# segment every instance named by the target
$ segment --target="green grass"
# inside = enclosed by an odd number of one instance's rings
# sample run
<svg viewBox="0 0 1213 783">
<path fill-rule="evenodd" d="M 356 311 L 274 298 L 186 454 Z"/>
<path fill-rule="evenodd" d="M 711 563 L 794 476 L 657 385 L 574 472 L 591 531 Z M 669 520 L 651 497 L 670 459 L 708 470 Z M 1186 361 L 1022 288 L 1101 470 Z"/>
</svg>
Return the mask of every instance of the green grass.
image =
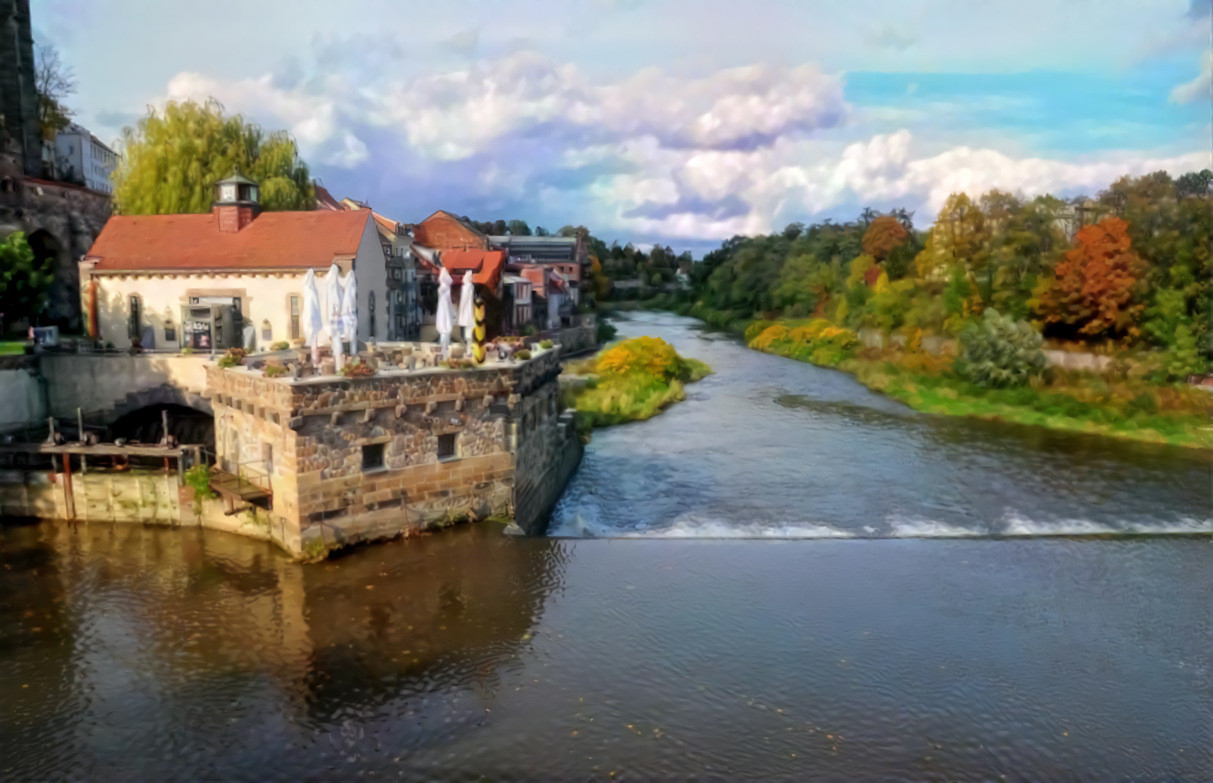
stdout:
<svg viewBox="0 0 1213 783">
<path fill-rule="evenodd" d="M 24 353 L 27 341 L 0 341 L 0 356 L 7 355 L 20 355 Z"/>
<path fill-rule="evenodd" d="M 1213 427 L 1209 418 L 1213 407 L 1213 395 L 1181 385 L 1152 384 L 1145 381 L 1057 373 L 1049 385 L 996 389 L 978 387 L 951 373 L 922 373 L 901 367 L 888 355 L 870 359 L 850 352 L 845 355 L 803 350 L 803 346 L 791 346 L 785 343 L 772 345 L 771 353 L 848 372 L 866 386 L 922 412 L 1011 422 L 1192 448 L 1213 449 Z"/>
</svg>

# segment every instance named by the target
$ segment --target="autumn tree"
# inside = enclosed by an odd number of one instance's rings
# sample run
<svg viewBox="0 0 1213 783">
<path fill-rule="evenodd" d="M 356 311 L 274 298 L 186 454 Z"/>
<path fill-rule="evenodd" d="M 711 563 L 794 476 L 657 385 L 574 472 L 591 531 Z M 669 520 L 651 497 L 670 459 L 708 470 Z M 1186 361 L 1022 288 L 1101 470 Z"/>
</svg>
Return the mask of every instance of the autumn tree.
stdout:
<svg viewBox="0 0 1213 783">
<path fill-rule="evenodd" d="M 964 192 L 950 195 L 939 213 L 935 224 L 929 232 L 926 245 L 915 260 L 919 277 L 926 281 L 938 283 L 950 279 L 954 268 L 960 266 L 966 273 L 983 267 L 985 249 L 989 234 L 983 213 Z"/>
<path fill-rule="evenodd" d="M 114 175 L 116 209 L 123 214 L 205 213 L 211 208 L 213 183 L 238 171 L 259 183 L 263 210 L 309 210 L 313 204 L 313 187 L 307 167 L 299 158 L 294 140 L 285 132 L 267 133 L 239 116 L 225 117 L 221 105 L 212 99 L 202 104 L 192 101 L 168 104 L 162 114 L 153 110 L 133 128 L 124 128 L 123 156 Z"/>
<path fill-rule="evenodd" d="M 73 113 L 66 107 L 66 100 L 76 92 L 77 85 L 73 71 L 61 61 L 58 51 L 51 45 L 38 45 L 35 50 L 35 68 L 34 79 L 36 98 L 37 114 L 41 137 L 44 141 L 53 141 L 57 131 L 66 127 Z"/>
<path fill-rule="evenodd" d="M 1144 306 L 1139 300 L 1139 289 L 1145 266 L 1132 247 L 1125 220 L 1112 217 L 1081 229 L 1075 237 L 1074 244 L 1057 265 L 1052 276 L 1044 279 L 1038 289 L 1036 308 L 1048 329 L 1059 334 L 1092 338 L 1118 338 L 1134 336 Z"/>
<path fill-rule="evenodd" d="M 879 215 L 871 221 L 864 233 L 862 241 L 862 246 L 865 253 L 882 262 L 888 257 L 890 253 L 905 243 L 909 237 L 909 233 L 897 218 L 891 215 Z"/>
</svg>

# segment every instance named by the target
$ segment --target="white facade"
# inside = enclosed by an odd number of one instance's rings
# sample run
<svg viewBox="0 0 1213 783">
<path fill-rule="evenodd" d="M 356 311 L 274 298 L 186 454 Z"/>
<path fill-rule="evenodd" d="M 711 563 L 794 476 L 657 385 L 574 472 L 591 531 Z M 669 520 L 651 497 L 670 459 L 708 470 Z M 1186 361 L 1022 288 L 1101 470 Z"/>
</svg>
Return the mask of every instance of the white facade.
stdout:
<svg viewBox="0 0 1213 783">
<path fill-rule="evenodd" d="M 86 129 L 72 122 L 57 133 L 55 143 L 55 174 L 65 181 L 82 181 L 89 189 L 109 194 L 113 192 L 112 176 L 118 161 L 118 155 Z"/>
<path fill-rule="evenodd" d="M 235 345 L 256 350 L 267 350 L 275 343 L 304 338 L 302 309 L 305 268 L 265 270 L 125 270 L 99 271 L 87 260 L 80 263 L 83 312 L 91 313 L 90 281 L 97 281 L 96 316 L 99 340 L 120 349 L 129 347 L 133 336 L 139 335 L 144 349 L 178 351 L 187 347 L 199 352 Z M 367 220 L 355 257 L 334 257 L 344 279 L 352 268 L 358 284 L 358 339 L 363 342 L 388 338 L 387 278 L 382 247 L 372 220 Z M 323 308 L 329 266 L 315 269 Z"/>
</svg>

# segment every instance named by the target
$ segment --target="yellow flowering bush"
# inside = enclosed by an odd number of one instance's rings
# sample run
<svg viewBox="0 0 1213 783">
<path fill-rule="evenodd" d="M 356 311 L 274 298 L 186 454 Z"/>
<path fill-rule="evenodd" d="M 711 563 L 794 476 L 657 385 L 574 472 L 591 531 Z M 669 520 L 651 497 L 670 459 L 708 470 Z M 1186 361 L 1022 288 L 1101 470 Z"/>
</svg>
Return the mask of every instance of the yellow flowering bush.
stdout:
<svg viewBox="0 0 1213 783">
<path fill-rule="evenodd" d="M 597 360 L 597 371 L 601 374 L 623 375 L 634 372 L 643 371 L 655 376 L 670 378 L 679 376 L 683 371 L 682 360 L 670 344 L 659 338 L 645 336 L 622 341 L 603 352 Z"/>
</svg>

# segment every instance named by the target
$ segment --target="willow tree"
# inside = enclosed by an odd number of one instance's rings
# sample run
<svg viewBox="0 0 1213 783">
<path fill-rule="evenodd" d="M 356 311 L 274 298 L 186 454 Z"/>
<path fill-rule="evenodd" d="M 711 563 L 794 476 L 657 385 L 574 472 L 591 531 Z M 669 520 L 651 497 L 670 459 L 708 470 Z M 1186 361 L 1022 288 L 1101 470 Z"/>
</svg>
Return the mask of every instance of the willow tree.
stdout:
<svg viewBox="0 0 1213 783">
<path fill-rule="evenodd" d="M 124 128 L 123 156 L 114 176 L 116 209 L 121 214 L 155 214 L 202 213 L 210 210 L 213 195 L 212 184 L 238 171 L 259 183 L 263 210 L 304 210 L 313 208 L 313 187 L 307 167 L 299 158 L 294 140 L 284 131 L 268 133 L 239 116 L 224 117 L 222 106 L 213 99 L 204 102 L 169 103 L 161 114 L 154 109 L 133 128 Z"/>
</svg>

